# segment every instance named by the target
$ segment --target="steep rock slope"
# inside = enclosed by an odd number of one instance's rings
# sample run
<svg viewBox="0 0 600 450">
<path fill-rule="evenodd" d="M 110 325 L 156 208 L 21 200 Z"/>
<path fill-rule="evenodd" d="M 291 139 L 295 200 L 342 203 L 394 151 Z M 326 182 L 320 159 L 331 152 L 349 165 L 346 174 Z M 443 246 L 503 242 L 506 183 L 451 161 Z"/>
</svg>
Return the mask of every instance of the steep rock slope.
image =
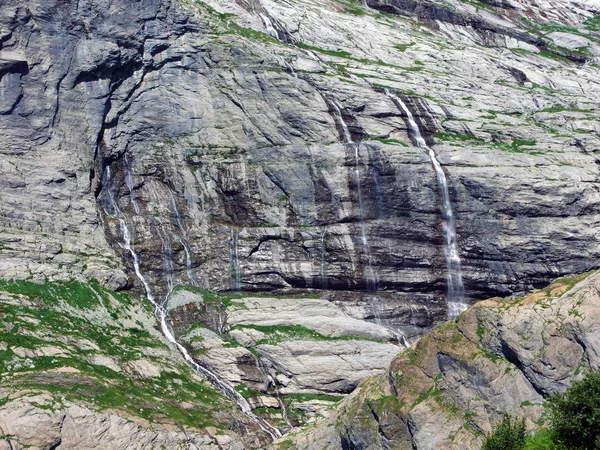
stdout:
<svg viewBox="0 0 600 450">
<path fill-rule="evenodd" d="M 587 370 L 600 368 L 600 343 L 598 329 L 600 321 L 600 274 L 596 272 L 572 278 L 559 279 L 543 290 L 522 298 L 488 300 L 478 303 L 454 321 L 449 322 L 424 337 L 394 360 L 386 373 L 367 380 L 326 419 L 316 426 L 284 437 L 274 448 L 303 448 L 358 449 L 362 448 L 413 449 L 480 449 L 483 435 L 499 422 L 504 412 L 526 419 L 529 428 L 536 429 L 545 397 L 564 390 Z"/>
<path fill-rule="evenodd" d="M 407 340 L 447 317 L 447 222 L 440 211 L 444 194 L 430 156 L 410 130 L 405 105 L 445 171 L 468 301 L 532 289 L 557 276 L 598 268 L 598 157 L 598 6 L 594 3 L 557 3 L 552 14 L 543 16 L 544 6 L 522 3 L 355 1 L 162 1 L 85 0 L 61 2 L 5 0 L 0 11 L 0 189 L 0 278 L 65 281 L 97 279 L 110 289 L 134 289 L 168 308 L 176 336 L 202 361 L 240 389 L 268 417 L 277 406 L 281 428 L 304 422 L 285 419 L 285 403 L 314 418 L 359 382 L 355 372 L 325 376 L 337 357 L 362 376 L 382 369 Z M 198 288 L 246 293 L 213 302 Z M 175 296 L 183 284 L 196 299 L 179 305 Z M 307 325 L 300 311 L 312 311 L 319 320 Z M 381 356 L 361 364 L 360 355 L 372 352 Z M 313 294 L 322 298 L 318 306 L 306 300 Z"/>
<path fill-rule="evenodd" d="M 96 277 L 115 289 L 132 285 L 132 260 L 123 248 L 122 218 L 129 224 L 142 267 L 158 293 L 165 295 L 176 283 L 235 290 L 326 289 L 333 300 L 343 302 L 360 318 L 380 318 L 392 326 L 426 325 L 445 316 L 446 259 L 437 180 L 427 153 L 412 146 L 402 112 L 382 88 L 387 87 L 404 99 L 447 172 L 468 299 L 531 289 L 560 274 L 581 272 L 597 266 L 598 176 L 597 65 L 598 40 L 593 2 L 570 10 L 561 24 L 533 23 L 533 10 L 465 3 L 438 3 L 429 14 L 426 3 L 416 12 L 408 4 L 368 2 L 369 7 L 411 15 L 424 22 L 337 2 L 214 2 L 213 8 L 203 3 L 142 2 L 134 8 L 117 0 L 101 2 L 6 2 L 2 12 L 3 116 L 2 271 L 5 277 Z M 370 307 L 373 290 L 397 293 L 378 300 L 380 312 Z M 344 120 L 357 147 L 345 145 L 339 123 Z"/>
</svg>

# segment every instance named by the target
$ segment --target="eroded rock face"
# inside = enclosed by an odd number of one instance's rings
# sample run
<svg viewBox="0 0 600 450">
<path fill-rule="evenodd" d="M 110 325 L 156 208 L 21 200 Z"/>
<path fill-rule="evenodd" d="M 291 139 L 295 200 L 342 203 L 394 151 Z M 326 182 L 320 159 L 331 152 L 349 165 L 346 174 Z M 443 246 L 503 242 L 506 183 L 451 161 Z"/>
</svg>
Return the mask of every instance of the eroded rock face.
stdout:
<svg viewBox="0 0 600 450">
<path fill-rule="evenodd" d="M 134 288 L 162 303 L 178 284 L 234 292 L 272 291 L 290 297 L 310 290 L 324 299 L 350 323 L 360 323 L 359 333 L 380 335 L 382 344 L 345 343 L 339 356 L 331 343 L 307 348 L 306 342 L 278 346 L 247 330 L 239 338 L 272 358 L 269 376 L 290 391 L 347 392 L 361 377 L 326 376 L 334 358 L 377 350 L 360 376 L 381 369 L 394 350 L 389 328 L 410 338 L 446 318 L 446 243 L 438 182 L 429 157 L 408 133 L 405 115 L 385 92 L 396 93 L 411 110 L 428 145 L 434 150 L 448 180 L 468 301 L 538 288 L 554 277 L 598 267 L 600 248 L 596 231 L 600 222 L 598 176 L 598 41 L 593 4 L 557 2 L 547 17 L 560 25 L 520 20 L 542 17 L 539 3 L 493 2 L 488 10 L 456 2 L 366 1 L 371 10 L 337 3 L 209 0 L 208 4 L 173 0 L 126 2 L 122 0 L 86 0 L 63 2 L 5 0 L 0 11 L 0 278 L 31 278 L 37 281 L 95 278 L 112 289 Z M 244 348 L 228 349 L 223 340 L 229 320 L 241 324 L 264 319 L 215 308 L 199 312 L 181 307 L 170 316 L 179 337 L 197 322 L 206 326 L 204 339 L 225 378 L 260 384 L 260 369 L 249 370 L 252 352 Z M 542 383 L 548 367 L 513 357 L 538 397 L 567 384 L 569 374 L 562 371 L 550 385 Z M 413 423 L 390 413 L 384 419 L 392 431 L 401 422 L 413 435 L 434 425 L 424 423 L 429 405 L 412 410 Z M 515 340 L 501 336 L 494 345 L 509 355 L 525 355 Z M 122 368 L 147 376 L 156 375 L 155 368 L 145 364 Z M 458 361 L 442 359 L 439 365 L 474 375 Z M 322 356 L 327 362 L 315 369 L 301 360 L 306 349 L 311 360 Z M 279 308 L 276 326 L 287 325 L 285 308 Z M 572 342 L 560 341 L 557 346 L 574 356 Z M 368 435 L 344 438 L 351 442 L 368 440 Z M 528 395 L 527 382 L 513 380 Z M 436 442 L 424 431 L 420 442 Z M 111 365 L 110 360 L 97 360 L 91 364 Z M 358 355 L 346 367 L 358 367 Z"/>
<path fill-rule="evenodd" d="M 232 20 L 203 4 L 145 2 L 133 8 L 118 1 L 67 3 L 7 2 L 2 11 L 3 134 L 2 272 L 4 277 L 95 277 L 115 289 L 137 284 L 130 253 L 124 250 L 123 219 L 127 224 L 142 267 L 159 297 L 176 284 L 193 284 L 216 289 L 268 290 L 315 289 L 330 291 L 329 297 L 358 311 L 357 318 L 380 318 L 393 327 L 426 326 L 445 316 L 445 243 L 436 178 L 427 154 L 412 146 L 401 112 L 379 86 L 384 84 L 402 95 L 446 171 L 455 214 L 467 296 L 472 299 L 527 290 L 563 273 L 581 272 L 597 265 L 599 251 L 594 229 L 598 222 L 597 105 L 592 101 L 598 79 L 595 65 L 573 66 L 537 55 L 542 32 L 508 15 L 505 8 L 482 13 L 448 3 L 443 6 L 482 20 L 465 23 L 434 14 L 425 21 L 435 29 L 429 36 L 402 26 L 404 18 L 387 17 L 390 26 L 382 26 L 376 14 L 350 15 L 331 4 L 210 2 L 216 10 L 227 8 L 239 15 L 238 22 L 300 45 L 284 44 L 245 28 L 232 35 Z M 563 31 L 542 36 L 556 48 L 573 47 Z M 380 298 L 381 311 L 366 308 L 373 290 L 394 293 Z M 339 118 L 345 121 L 357 148 L 343 144 Z M 589 13 L 581 9 L 569 12 L 569 23 L 585 20 Z M 503 24 L 502 30 L 482 27 L 481 22 Z M 590 33 L 588 51 L 595 51 L 597 39 Z M 370 29 L 367 41 L 355 33 Z M 341 117 L 334 117 L 333 103 L 339 105 Z M 495 47 L 477 47 L 493 38 Z"/>
<path fill-rule="evenodd" d="M 567 388 L 573 380 L 582 377 L 586 370 L 599 368 L 597 329 L 600 318 L 599 273 L 556 281 L 544 290 L 518 300 L 492 300 L 480 302 L 466 312 L 455 322 L 450 322 L 424 337 L 392 362 L 386 374 L 369 379 L 337 407 L 336 412 L 316 426 L 287 437 L 300 449 L 322 448 L 323 443 L 328 443 L 330 448 L 468 449 L 481 448 L 482 433 L 489 433 L 505 412 L 525 419 L 530 429 L 537 429 L 544 399 Z"/>
<path fill-rule="evenodd" d="M 168 302 L 171 321 L 179 340 L 191 349 L 192 356 L 203 365 L 212 369 L 223 380 L 238 387 L 254 408 L 269 408 L 271 418 L 276 418 L 285 431 L 327 414 L 330 407 L 355 388 L 363 378 L 383 372 L 391 360 L 409 343 L 405 336 L 382 325 L 354 318 L 332 303 L 322 299 L 304 298 L 241 297 L 223 301 L 227 306 L 217 310 L 218 303 L 208 295 L 177 289 Z"/>
</svg>

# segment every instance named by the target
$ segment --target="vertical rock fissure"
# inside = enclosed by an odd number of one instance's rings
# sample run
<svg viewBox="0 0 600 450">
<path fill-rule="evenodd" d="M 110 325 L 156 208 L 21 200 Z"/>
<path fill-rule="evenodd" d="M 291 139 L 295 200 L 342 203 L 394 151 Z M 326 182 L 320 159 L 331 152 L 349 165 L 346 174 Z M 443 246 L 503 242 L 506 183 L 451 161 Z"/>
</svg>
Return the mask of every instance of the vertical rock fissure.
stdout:
<svg viewBox="0 0 600 450">
<path fill-rule="evenodd" d="M 443 228 L 446 242 L 444 247 L 447 266 L 447 316 L 451 320 L 469 307 L 465 300 L 464 286 L 462 276 L 461 263 L 455 225 L 455 219 L 450 199 L 446 176 L 433 150 L 427 145 L 411 112 L 401 99 L 386 88 L 385 93 L 405 116 L 409 129 L 409 133 L 416 146 L 426 150 L 435 170 L 441 199 L 441 211 L 444 224 Z"/>
</svg>

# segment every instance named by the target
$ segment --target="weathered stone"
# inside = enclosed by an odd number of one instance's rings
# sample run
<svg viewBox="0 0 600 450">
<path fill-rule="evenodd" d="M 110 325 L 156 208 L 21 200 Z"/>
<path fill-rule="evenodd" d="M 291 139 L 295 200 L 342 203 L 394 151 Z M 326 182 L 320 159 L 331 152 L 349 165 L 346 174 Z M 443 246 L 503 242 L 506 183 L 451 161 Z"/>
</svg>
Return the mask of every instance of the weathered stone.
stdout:
<svg viewBox="0 0 600 450">
<path fill-rule="evenodd" d="M 537 429 L 543 409 L 542 403 L 548 396 L 565 390 L 573 380 L 582 377 L 586 369 L 598 369 L 599 342 L 596 338 L 600 311 L 600 273 L 596 272 L 588 277 L 582 276 L 555 282 L 548 287 L 523 299 L 490 300 L 479 303 L 460 316 L 456 322 L 449 322 L 415 343 L 413 347 L 393 361 L 386 374 L 371 378 L 342 402 L 330 416 L 313 427 L 289 437 L 299 449 L 321 449 L 319 442 L 328 442 L 330 448 L 337 449 L 358 447 L 412 449 L 477 449 L 481 447 L 482 433 L 489 433 L 505 413 L 524 418 L 529 429 Z"/>
</svg>

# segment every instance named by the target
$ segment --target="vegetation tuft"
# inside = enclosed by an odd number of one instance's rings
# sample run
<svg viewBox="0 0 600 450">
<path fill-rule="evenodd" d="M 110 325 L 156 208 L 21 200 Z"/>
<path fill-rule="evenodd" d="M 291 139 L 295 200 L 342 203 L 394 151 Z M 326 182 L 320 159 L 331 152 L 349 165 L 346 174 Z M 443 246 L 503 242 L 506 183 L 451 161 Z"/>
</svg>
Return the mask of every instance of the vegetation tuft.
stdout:
<svg viewBox="0 0 600 450">
<path fill-rule="evenodd" d="M 582 380 L 576 381 L 564 392 L 555 394 L 546 401 L 544 417 L 548 423 L 548 427 L 528 436 L 525 429 L 524 419 L 518 420 L 505 415 L 502 421 L 486 438 L 481 450 L 600 450 L 600 372 L 596 371 L 587 374 Z"/>
</svg>

